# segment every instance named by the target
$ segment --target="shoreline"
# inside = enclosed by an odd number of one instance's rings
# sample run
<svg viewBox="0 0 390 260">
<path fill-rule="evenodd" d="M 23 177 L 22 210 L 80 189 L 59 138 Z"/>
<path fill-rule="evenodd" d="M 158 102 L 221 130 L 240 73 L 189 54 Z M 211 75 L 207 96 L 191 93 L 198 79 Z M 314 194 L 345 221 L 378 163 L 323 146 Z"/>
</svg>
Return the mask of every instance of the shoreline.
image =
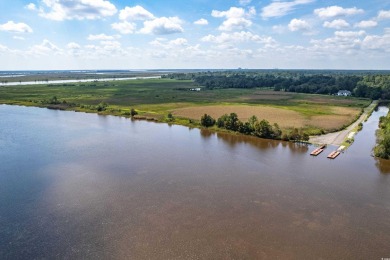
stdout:
<svg viewBox="0 0 390 260">
<path fill-rule="evenodd" d="M 353 130 L 358 127 L 359 124 L 366 120 L 369 115 L 375 108 L 378 104 L 379 103 L 377 100 L 373 100 L 370 105 L 365 108 L 364 111 L 358 119 L 346 128 L 343 130 L 335 132 L 317 136 L 310 136 L 309 142 L 313 144 L 325 144 L 339 146 L 340 146 L 347 141 L 346 140 L 350 139 L 352 138 L 348 138 L 351 134 L 355 132 L 355 134 L 358 132 Z"/>
<path fill-rule="evenodd" d="M 173 125 L 177 125 L 184 126 L 189 128 L 206 129 L 213 132 L 217 133 L 219 132 L 224 133 L 228 133 L 233 135 L 252 136 L 254 135 L 248 135 L 237 132 L 226 130 L 228 129 L 220 129 L 213 127 L 210 128 L 204 127 L 198 124 L 191 123 L 189 119 L 183 118 L 178 118 L 177 117 L 178 121 L 172 120 L 162 120 L 156 117 L 147 116 L 141 115 L 136 115 L 132 117 L 127 115 L 119 114 L 112 113 L 108 111 L 104 112 L 80 110 L 76 109 L 76 107 L 67 107 L 67 108 L 52 106 L 38 106 L 34 104 L 1 103 L 0 105 L 21 106 L 26 107 L 31 107 L 44 108 L 54 110 L 58 110 L 80 113 L 94 114 L 102 116 L 112 116 L 126 118 L 132 120 L 147 121 L 157 123 L 163 123 Z M 365 108 L 364 111 L 357 120 L 350 125 L 346 129 L 339 131 L 335 132 L 317 136 L 310 136 L 309 141 L 287 141 L 293 143 L 302 143 L 314 145 L 323 144 L 339 146 L 343 144 L 349 135 L 358 125 L 360 123 L 367 119 L 367 117 L 379 103 L 378 101 L 373 101 L 370 105 Z M 259 137 L 255 137 L 266 140 L 281 141 L 286 141 L 280 139 L 268 139 Z M 183 120 L 188 120 L 188 122 L 184 124 Z"/>
</svg>

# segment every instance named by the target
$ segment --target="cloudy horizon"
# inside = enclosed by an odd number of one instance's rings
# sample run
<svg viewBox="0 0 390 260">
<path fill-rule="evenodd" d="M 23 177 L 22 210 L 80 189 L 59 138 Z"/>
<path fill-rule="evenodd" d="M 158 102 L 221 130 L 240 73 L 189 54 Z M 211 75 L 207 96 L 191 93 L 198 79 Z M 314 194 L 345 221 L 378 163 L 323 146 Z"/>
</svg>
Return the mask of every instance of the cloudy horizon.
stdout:
<svg viewBox="0 0 390 260">
<path fill-rule="evenodd" d="M 209 3 L 205 0 L 176 1 L 170 0 L 162 2 L 144 0 L 138 1 L 108 0 L 21 0 L 10 3 L 0 2 L 3 14 L 0 20 L 0 56 L 3 61 L 0 66 L 0 70 L 113 69 L 229 69 L 237 68 L 264 69 L 278 68 L 283 69 L 390 69 L 390 2 L 383 0 L 375 0 L 363 2 L 351 1 L 321 1 L 317 0 L 263 1 L 246 0 L 228 1 L 217 0 Z"/>
</svg>

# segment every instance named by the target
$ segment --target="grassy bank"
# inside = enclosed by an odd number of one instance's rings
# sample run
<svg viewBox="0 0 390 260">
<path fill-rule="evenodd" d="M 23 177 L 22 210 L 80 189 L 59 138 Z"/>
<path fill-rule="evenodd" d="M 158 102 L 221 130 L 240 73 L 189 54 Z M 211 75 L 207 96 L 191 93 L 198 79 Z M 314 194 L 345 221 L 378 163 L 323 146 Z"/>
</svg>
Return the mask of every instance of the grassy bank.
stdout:
<svg viewBox="0 0 390 260">
<path fill-rule="evenodd" d="M 207 113 L 212 115 L 216 118 L 226 113 L 236 112 L 242 122 L 252 115 L 256 115 L 260 120 L 265 119 L 273 123 L 279 124 L 283 130 L 288 131 L 294 128 L 301 128 L 309 134 L 317 134 L 335 131 L 349 125 L 370 101 L 365 99 L 345 98 L 333 96 L 301 94 L 282 92 L 260 89 L 222 89 L 194 91 L 188 90 L 195 87 L 192 81 L 165 79 L 139 79 L 141 80 L 101 82 L 54 84 L 6 86 L 0 86 L 0 103 L 46 107 L 57 109 L 71 110 L 130 117 L 130 109 L 135 109 L 138 114 L 136 118 L 198 127 L 202 113 Z M 168 117 L 169 113 L 173 117 Z"/>
</svg>

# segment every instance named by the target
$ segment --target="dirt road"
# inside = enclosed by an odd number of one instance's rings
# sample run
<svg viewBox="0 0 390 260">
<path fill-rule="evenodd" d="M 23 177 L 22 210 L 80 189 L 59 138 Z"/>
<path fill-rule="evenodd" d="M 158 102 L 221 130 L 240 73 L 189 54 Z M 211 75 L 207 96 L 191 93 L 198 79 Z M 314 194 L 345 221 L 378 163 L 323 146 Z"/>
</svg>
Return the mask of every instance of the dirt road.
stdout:
<svg viewBox="0 0 390 260">
<path fill-rule="evenodd" d="M 342 144 L 349 134 L 351 132 L 357 127 L 359 123 L 363 122 L 366 118 L 369 112 L 376 106 L 378 102 L 377 101 L 373 101 L 368 107 L 366 107 L 363 113 L 359 118 L 358 120 L 353 123 L 345 129 L 341 131 L 336 132 L 323 135 L 319 136 L 311 136 L 309 142 L 313 143 L 314 144 L 329 144 L 337 146 L 339 146 Z"/>
</svg>

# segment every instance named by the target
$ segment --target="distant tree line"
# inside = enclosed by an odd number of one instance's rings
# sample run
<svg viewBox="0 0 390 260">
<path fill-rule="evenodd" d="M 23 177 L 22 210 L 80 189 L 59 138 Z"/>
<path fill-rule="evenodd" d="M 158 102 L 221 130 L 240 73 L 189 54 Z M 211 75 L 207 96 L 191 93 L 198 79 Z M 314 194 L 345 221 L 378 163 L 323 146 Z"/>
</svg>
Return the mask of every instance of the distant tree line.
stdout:
<svg viewBox="0 0 390 260">
<path fill-rule="evenodd" d="M 262 138 L 269 139 L 273 139 L 291 141 L 309 141 L 309 136 L 301 130 L 294 128 L 289 132 L 283 133 L 279 126 L 276 123 L 272 125 L 266 120 L 259 121 L 256 116 L 250 117 L 247 122 L 243 122 L 239 120 L 236 113 L 230 113 L 229 115 L 225 114 L 220 117 L 216 120 L 209 115 L 205 113 L 201 118 L 201 125 L 205 127 L 211 127 L 215 125 L 219 128 L 227 129 L 228 130 L 241 133 L 247 135 L 251 135 Z"/>
<path fill-rule="evenodd" d="M 365 74 L 361 72 L 355 74 L 351 72 L 347 73 L 338 72 L 338 73 L 324 72 L 316 74 L 312 72 L 308 73 L 292 71 L 274 72 L 231 71 L 217 71 L 215 72 L 181 73 L 168 74 L 164 77 L 182 80 L 193 80 L 195 83 L 208 89 L 235 88 L 269 88 L 278 91 L 282 91 L 317 94 L 336 94 L 340 90 L 350 90 L 353 96 L 374 99 L 390 99 L 390 73 L 375 74 L 369 73 Z"/>
</svg>

